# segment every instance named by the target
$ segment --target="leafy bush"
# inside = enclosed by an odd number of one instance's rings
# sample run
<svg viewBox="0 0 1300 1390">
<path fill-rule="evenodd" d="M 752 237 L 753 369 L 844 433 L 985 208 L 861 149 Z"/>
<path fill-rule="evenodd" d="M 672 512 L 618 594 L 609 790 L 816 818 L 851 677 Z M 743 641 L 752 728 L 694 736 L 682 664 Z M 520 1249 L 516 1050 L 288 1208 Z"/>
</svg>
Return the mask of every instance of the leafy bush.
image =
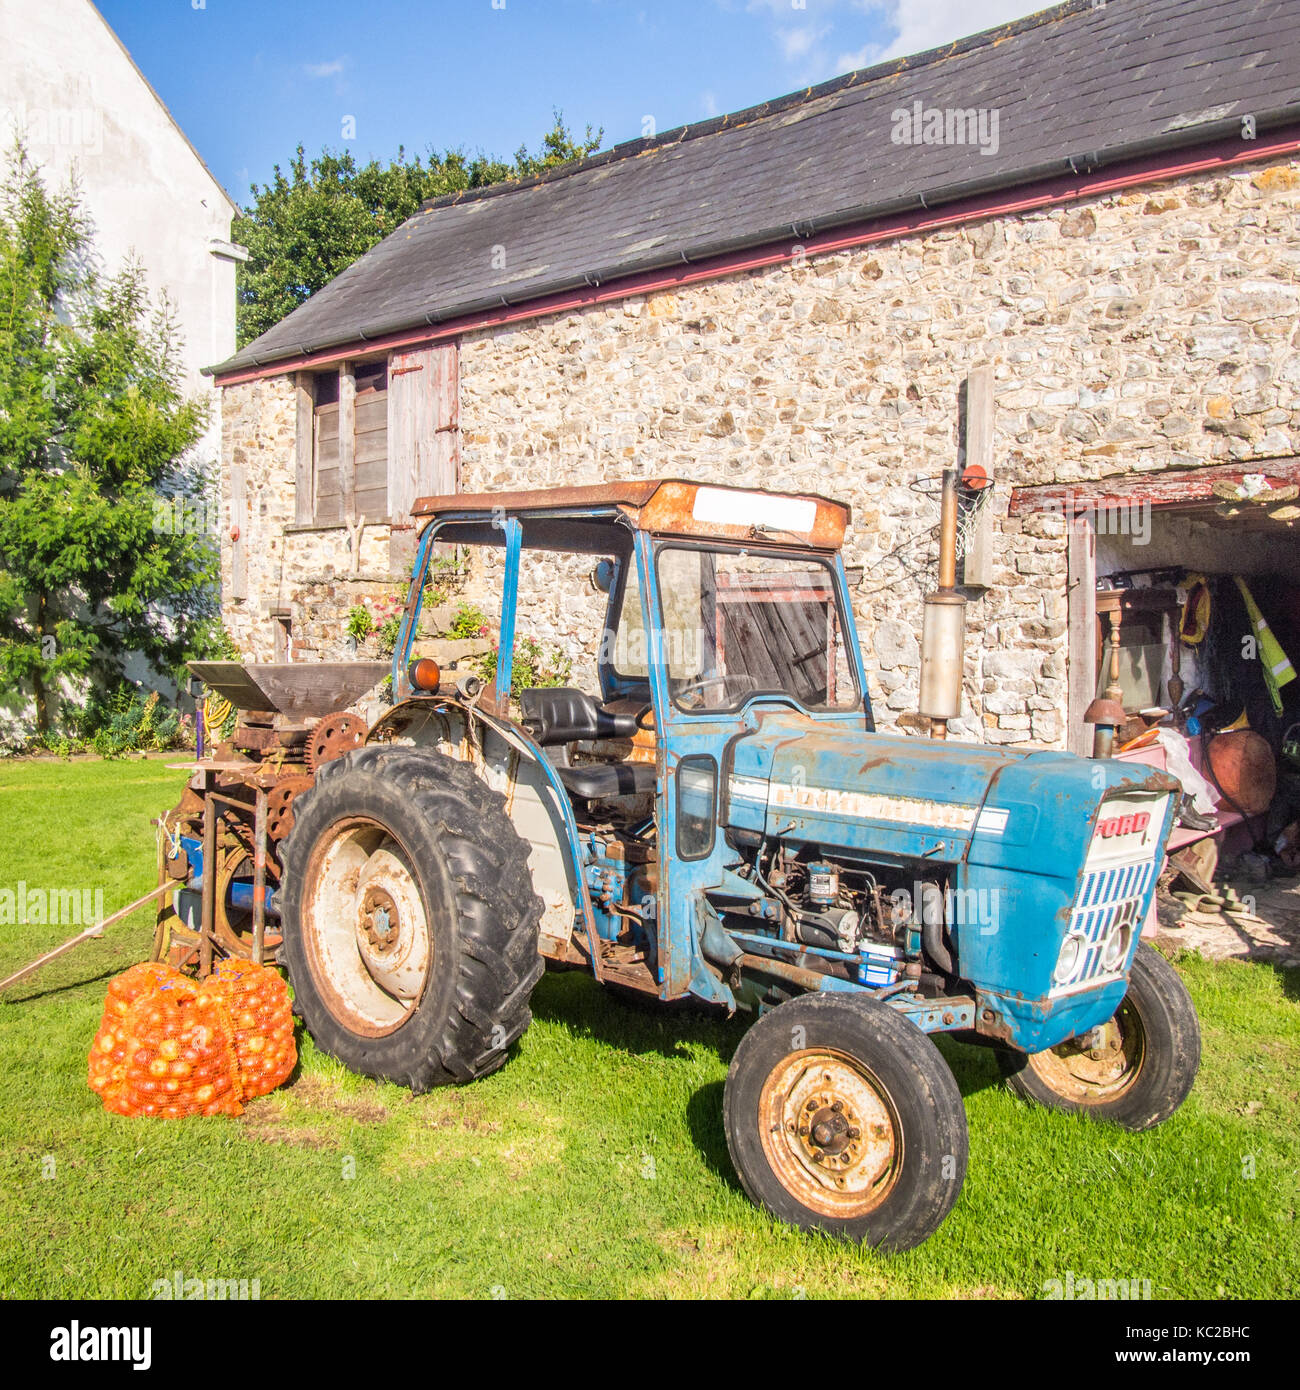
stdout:
<svg viewBox="0 0 1300 1390">
<path fill-rule="evenodd" d="M 530 688 L 563 686 L 571 678 L 572 660 L 558 647 L 545 648 L 534 639 L 525 637 L 516 641 L 511 670 L 511 697 L 517 700 L 523 691 Z M 498 650 L 495 644 L 492 651 L 477 659 L 474 664 L 475 673 L 486 683 L 490 684 L 496 677 Z"/>
<path fill-rule="evenodd" d="M 123 684 L 110 694 L 95 692 L 77 719 L 75 730 L 71 735 L 36 740 L 30 747 L 66 757 L 78 752 L 91 751 L 107 759 L 131 753 L 189 747 L 193 738 L 193 726 L 191 718 L 162 703 L 158 691 L 144 692 L 129 684 Z"/>
<path fill-rule="evenodd" d="M 346 625 L 346 630 L 349 636 L 358 644 L 362 643 L 375 629 L 375 621 L 368 608 L 363 605 L 356 605 L 350 609 Z"/>
<path fill-rule="evenodd" d="M 378 644 L 382 656 L 391 657 L 395 649 L 401 626 L 403 615 L 400 611 L 388 616 L 376 629 Z"/>
<path fill-rule="evenodd" d="M 445 635 L 451 638 L 461 640 L 471 640 L 487 636 L 490 630 L 488 617 L 478 606 L 463 602 L 456 611 Z"/>
</svg>

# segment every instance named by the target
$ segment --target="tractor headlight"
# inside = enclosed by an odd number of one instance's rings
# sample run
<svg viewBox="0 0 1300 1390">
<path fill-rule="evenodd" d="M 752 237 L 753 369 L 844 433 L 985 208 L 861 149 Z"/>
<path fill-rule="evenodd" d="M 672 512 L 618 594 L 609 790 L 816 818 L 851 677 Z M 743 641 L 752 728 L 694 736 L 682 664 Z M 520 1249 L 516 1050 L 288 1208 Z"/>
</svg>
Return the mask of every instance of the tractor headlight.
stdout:
<svg viewBox="0 0 1300 1390">
<path fill-rule="evenodd" d="M 1065 983 L 1073 976 L 1080 963 L 1086 942 L 1082 934 L 1077 932 L 1070 932 L 1064 939 L 1053 974 L 1054 981 L 1059 984 Z"/>
<path fill-rule="evenodd" d="M 1128 920 L 1116 924 L 1103 945 L 1101 956 L 1103 968 L 1109 973 L 1120 969 L 1128 954 L 1132 939 L 1132 924 Z"/>
</svg>

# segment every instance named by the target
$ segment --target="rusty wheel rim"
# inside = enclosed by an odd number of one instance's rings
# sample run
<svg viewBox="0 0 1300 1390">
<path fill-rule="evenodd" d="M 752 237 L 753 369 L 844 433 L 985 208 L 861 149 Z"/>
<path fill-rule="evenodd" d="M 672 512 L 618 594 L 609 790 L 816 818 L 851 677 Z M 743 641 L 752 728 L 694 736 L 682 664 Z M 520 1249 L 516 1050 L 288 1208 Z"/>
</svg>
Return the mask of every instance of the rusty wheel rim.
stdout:
<svg viewBox="0 0 1300 1390">
<path fill-rule="evenodd" d="M 807 1208 L 827 1217 L 853 1219 L 873 1211 L 885 1200 L 897 1182 L 903 1159 L 903 1136 L 898 1118 L 885 1086 L 860 1061 L 836 1049 L 808 1049 L 788 1055 L 768 1076 L 759 1099 L 760 1136 L 767 1161 L 787 1192 Z"/>
<path fill-rule="evenodd" d="M 404 1025 L 420 1002 L 433 967 L 432 935 L 419 884 L 404 847 L 378 822 L 357 818 L 334 824 L 316 845 L 306 870 L 300 926 L 310 971 L 331 1014 L 354 1034 L 375 1037 L 391 1034 Z"/>
<path fill-rule="evenodd" d="M 1126 999 L 1116 1014 L 1101 1030 L 1101 1046 L 1085 1049 L 1072 1040 L 1050 1050 L 1031 1055 L 1028 1060 L 1029 1068 L 1053 1093 L 1068 1101 L 1082 1105 L 1096 1105 L 1114 1101 L 1134 1084 L 1143 1064 L 1146 1048 L 1144 1032 L 1137 1009 Z"/>
</svg>

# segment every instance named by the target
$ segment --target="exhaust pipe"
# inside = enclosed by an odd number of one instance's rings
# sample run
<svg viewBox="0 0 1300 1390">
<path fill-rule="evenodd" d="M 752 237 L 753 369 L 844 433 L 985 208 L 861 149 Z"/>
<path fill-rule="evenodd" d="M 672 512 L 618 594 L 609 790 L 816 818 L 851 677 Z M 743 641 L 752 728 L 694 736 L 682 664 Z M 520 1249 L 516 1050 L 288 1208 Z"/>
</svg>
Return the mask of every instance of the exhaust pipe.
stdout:
<svg viewBox="0 0 1300 1390">
<path fill-rule="evenodd" d="M 921 648 L 920 713 L 929 719 L 931 738 L 946 739 L 948 720 L 960 716 L 962 697 L 966 598 L 956 590 L 957 470 L 951 467 L 943 471 L 940 528 L 939 588 L 925 597 Z"/>
</svg>

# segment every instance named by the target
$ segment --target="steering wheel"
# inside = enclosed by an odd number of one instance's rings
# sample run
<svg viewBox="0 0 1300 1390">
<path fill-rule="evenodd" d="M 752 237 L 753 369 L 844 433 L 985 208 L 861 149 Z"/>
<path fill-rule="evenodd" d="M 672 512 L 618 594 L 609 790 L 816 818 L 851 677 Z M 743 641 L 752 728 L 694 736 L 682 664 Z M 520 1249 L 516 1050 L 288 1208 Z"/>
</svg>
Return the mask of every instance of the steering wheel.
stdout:
<svg viewBox="0 0 1300 1390">
<path fill-rule="evenodd" d="M 637 730 L 654 733 L 655 727 L 652 704 L 647 704 L 636 713 L 635 719 Z"/>
<path fill-rule="evenodd" d="M 720 686 L 725 690 L 728 678 L 723 676 L 706 677 L 702 676 L 698 679 L 689 681 L 678 688 L 674 695 L 674 699 L 680 704 L 685 704 L 687 696 L 694 693 L 699 699 L 688 707 L 695 709 L 704 707 L 703 693 L 711 687 Z"/>
</svg>

